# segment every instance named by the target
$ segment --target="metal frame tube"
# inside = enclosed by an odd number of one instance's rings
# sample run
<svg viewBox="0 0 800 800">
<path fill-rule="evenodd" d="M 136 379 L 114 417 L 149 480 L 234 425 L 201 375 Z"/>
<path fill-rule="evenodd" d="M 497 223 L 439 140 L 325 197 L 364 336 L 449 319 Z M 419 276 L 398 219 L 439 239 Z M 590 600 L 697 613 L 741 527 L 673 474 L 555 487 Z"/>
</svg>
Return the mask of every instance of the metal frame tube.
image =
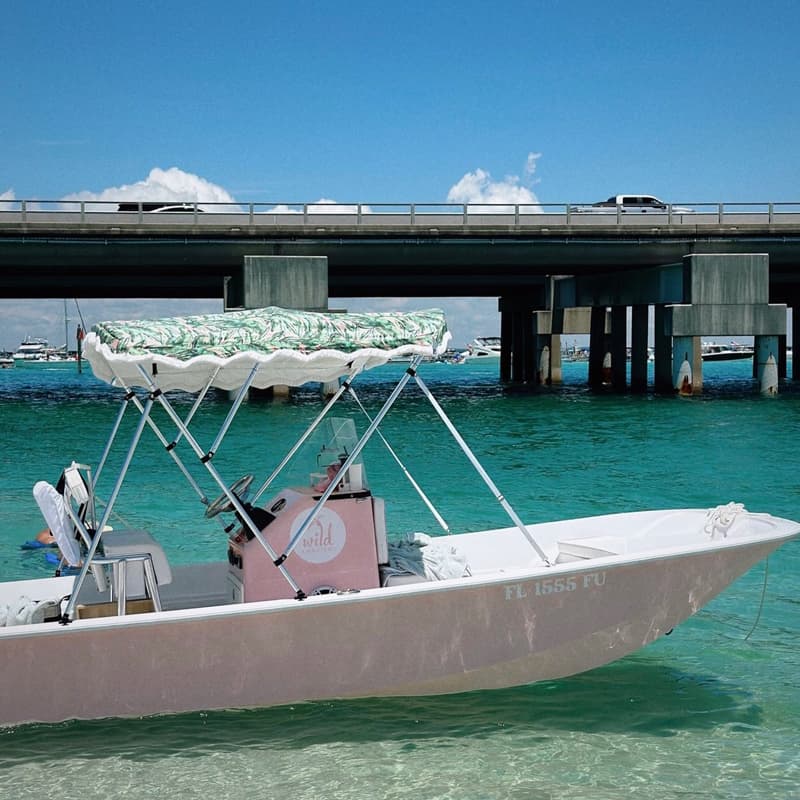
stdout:
<svg viewBox="0 0 800 800">
<path fill-rule="evenodd" d="M 155 611 L 161 611 L 162 608 L 155 569 L 151 556 L 148 552 L 144 557 L 142 562 L 144 575 L 144 581 L 145 587 L 149 590 Z"/>
<path fill-rule="evenodd" d="M 514 510 L 499 490 L 478 460 L 421 378 L 415 374 L 415 380 L 466 456 L 508 515 L 547 566 L 552 566 L 551 562 Z"/>
<path fill-rule="evenodd" d="M 116 577 L 114 582 L 117 593 L 117 612 L 118 616 L 122 616 L 126 614 L 127 598 L 127 560 L 121 559 L 118 564 L 113 565 L 116 567 Z"/>
<path fill-rule="evenodd" d="M 221 367 L 219 365 L 204 388 L 200 392 L 194 402 L 184 422 L 187 428 L 189 425 L 201 403 L 204 399 L 212 385 Z M 180 440 L 182 434 L 178 430 L 178 434 L 174 440 L 170 443 L 173 447 L 177 445 Z"/>
<path fill-rule="evenodd" d="M 423 357 L 421 354 L 413 358 L 411 363 L 395 388 L 385 402 L 378 414 L 373 420 L 341 466 L 339 473 L 344 476 L 360 453 L 392 406 L 410 378 L 415 375 L 417 368 Z M 312 510 L 291 539 L 281 557 L 282 560 L 289 556 L 303 535 L 319 514 L 325 503 L 336 488 L 337 482 L 333 480 L 324 491 Z"/>
<path fill-rule="evenodd" d="M 179 436 L 175 438 L 173 442 L 169 443 L 152 417 L 148 416 L 147 423 L 150 428 L 154 433 L 186 479 L 189 484 L 194 490 L 203 504 L 208 504 L 208 498 L 175 451 L 173 445 L 177 444 L 180 438 L 180 428 L 179 431 Z M 115 373 L 115 377 L 119 381 L 120 385 L 128 391 L 130 398 L 141 414 L 144 410 L 140 400 Z M 194 406 L 185 424 L 187 428 L 190 420 L 196 408 Z M 209 383 L 204 390 L 204 394 L 210 386 Z"/>
<path fill-rule="evenodd" d="M 440 514 L 406 467 L 379 429 L 376 429 L 376 433 L 383 443 L 410 483 L 444 531 L 449 535 L 452 533 L 448 524 Z M 372 421 L 371 417 L 364 407 L 354 390 L 350 387 L 349 392 L 367 419 Z"/>
<path fill-rule="evenodd" d="M 117 434 L 123 418 L 131 399 L 136 398 L 132 392 L 128 391 L 123 399 L 116 419 L 97 468 L 92 485 L 96 485 Z"/>
<path fill-rule="evenodd" d="M 232 404 L 227 416 L 208 452 L 209 455 L 216 453 L 232 423 L 248 391 L 259 369 L 260 364 L 255 364 L 250 373 L 240 388 L 236 398 Z"/>
</svg>

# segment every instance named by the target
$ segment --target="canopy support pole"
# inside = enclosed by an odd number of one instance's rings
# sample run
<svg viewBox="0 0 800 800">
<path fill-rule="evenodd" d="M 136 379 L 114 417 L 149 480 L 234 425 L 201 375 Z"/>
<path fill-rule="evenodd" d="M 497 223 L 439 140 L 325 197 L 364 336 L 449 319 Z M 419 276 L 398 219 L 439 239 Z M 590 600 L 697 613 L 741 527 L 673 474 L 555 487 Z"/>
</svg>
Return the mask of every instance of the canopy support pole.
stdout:
<svg viewBox="0 0 800 800">
<path fill-rule="evenodd" d="M 102 539 L 102 535 L 128 470 L 145 425 L 153 406 L 155 393 L 151 393 L 147 400 L 141 417 L 138 423 L 116 482 L 108 501 L 101 520 L 98 524 L 86 556 L 74 583 L 73 590 L 62 617 L 62 622 L 66 623 L 70 621 L 76 605 L 79 593 Z"/>
<path fill-rule="evenodd" d="M 415 480 L 397 454 L 383 435 L 379 428 L 376 428 L 376 433 L 381 440 L 412 486 L 416 491 L 443 530 L 449 535 L 452 533 L 447 523 L 434 506 L 423 490 Z M 372 422 L 371 417 L 364 407 L 353 389 L 350 387 L 349 392 L 367 419 Z"/>
<path fill-rule="evenodd" d="M 354 375 L 350 375 L 339 387 L 337 391 L 328 401 L 319 414 L 262 485 L 255 494 L 252 502 L 256 502 L 273 482 L 297 452 L 321 423 L 328 413 L 349 387 Z"/>
<path fill-rule="evenodd" d="M 199 444 L 184 424 L 167 399 L 148 373 L 140 365 L 139 370 L 146 381 L 154 389 L 150 397 L 155 396 L 170 418 L 182 433 L 187 442 L 211 476 L 229 500 L 245 524 L 273 561 L 296 594 L 298 599 L 303 599 L 305 595 L 286 569 L 273 549 L 263 535 L 260 529 L 255 525 L 239 499 L 228 487 Z M 152 398 L 148 401 L 152 406 Z M 251 373 L 251 382 L 254 373 Z"/>
<path fill-rule="evenodd" d="M 205 460 L 210 460 L 214 456 L 233 421 L 242 403 L 247 396 L 250 387 L 258 371 L 260 365 L 256 364 L 252 368 L 247 378 L 243 383 L 233 403 L 232 403 L 227 416 L 208 452 L 204 456 Z"/>
<path fill-rule="evenodd" d="M 158 426 L 148 414 L 147 423 L 174 462 L 189 484 L 194 490 L 200 499 L 201 503 L 207 505 L 208 499 L 202 489 L 197 483 L 174 449 L 175 446 L 179 440 L 180 436 L 176 437 L 172 443 L 168 443 L 166 438 L 161 432 Z M 128 390 L 126 397 L 131 399 L 140 413 L 143 413 L 144 409 L 140 400 L 133 390 Z M 126 384 L 118 376 L 117 379 L 122 387 L 127 390 Z M 195 409 L 193 408 L 185 423 L 187 427 Z"/>
<path fill-rule="evenodd" d="M 422 360 L 422 355 L 413 356 L 412 362 L 378 413 L 342 464 L 338 474 L 345 475 L 392 406 L 410 378 L 416 374 L 416 370 Z M 290 555 L 309 527 L 317 517 L 332 493 L 336 490 L 337 481 L 332 481 L 324 491 L 305 520 L 292 537 L 279 560 L 281 564 Z"/>
<path fill-rule="evenodd" d="M 204 388 L 199 392 L 197 397 L 185 420 L 186 427 L 188 427 L 197 410 L 207 394 L 217 376 L 221 367 L 218 366 Z M 181 437 L 181 433 L 179 430 L 177 435 L 169 445 L 165 444 L 166 448 L 170 451 L 176 447 Z M 202 492 L 200 492 L 201 497 L 205 503 L 207 500 Z"/>
<path fill-rule="evenodd" d="M 547 566 L 552 566 L 552 562 L 548 558 L 512 507 L 501 493 L 444 411 L 421 378 L 415 374 L 415 380 L 449 431 L 496 499 L 539 556 Z"/>
<path fill-rule="evenodd" d="M 97 482 L 102 471 L 116 437 L 123 418 L 131 399 L 135 398 L 135 393 L 126 389 L 126 393 L 123 399 L 116 419 L 97 468 L 92 483 L 92 489 L 96 486 Z"/>
</svg>

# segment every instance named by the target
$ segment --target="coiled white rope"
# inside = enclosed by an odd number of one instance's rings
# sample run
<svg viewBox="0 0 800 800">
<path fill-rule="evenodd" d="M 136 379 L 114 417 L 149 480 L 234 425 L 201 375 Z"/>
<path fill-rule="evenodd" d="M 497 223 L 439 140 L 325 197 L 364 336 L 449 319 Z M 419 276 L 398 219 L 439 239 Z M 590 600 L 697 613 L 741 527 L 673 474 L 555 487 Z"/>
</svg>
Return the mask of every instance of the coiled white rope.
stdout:
<svg viewBox="0 0 800 800">
<path fill-rule="evenodd" d="M 743 504 L 731 502 L 725 505 L 719 505 L 707 511 L 703 530 L 714 540 L 719 533 L 722 537 L 727 537 L 727 532 L 740 513 L 748 513 Z M 762 616 L 768 581 L 769 557 L 764 560 L 764 577 L 757 614 L 752 626 L 744 638 L 745 641 L 749 640 L 756 629 Z"/>
<path fill-rule="evenodd" d="M 708 510 L 706 514 L 704 525 L 704 531 L 713 539 L 717 538 L 718 533 L 722 538 L 726 537 L 729 529 L 737 517 L 741 513 L 746 512 L 744 505 L 740 503 L 729 502 L 727 505 L 720 505 Z"/>
</svg>

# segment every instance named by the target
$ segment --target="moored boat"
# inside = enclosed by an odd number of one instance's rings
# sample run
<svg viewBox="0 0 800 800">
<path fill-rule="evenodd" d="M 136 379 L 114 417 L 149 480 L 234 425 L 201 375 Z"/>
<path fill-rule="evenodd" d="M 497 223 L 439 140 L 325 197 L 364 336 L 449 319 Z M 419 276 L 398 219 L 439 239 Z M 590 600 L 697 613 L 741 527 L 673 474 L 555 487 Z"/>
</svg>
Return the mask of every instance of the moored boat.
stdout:
<svg viewBox="0 0 800 800">
<path fill-rule="evenodd" d="M 0 655 L 3 661 L 1 723 L 151 714 L 214 708 L 265 706 L 311 699 L 430 694 L 508 686 L 570 675 L 624 656 L 664 634 L 699 609 L 757 561 L 800 532 L 800 524 L 730 504 L 704 509 L 641 511 L 528 525 L 518 517 L 427 387 L 418 364 L 446 347 L 445 318 L 437 311 L 405 315 L 325 315 L 269 309 L 177 321 L 101 324 L 85 340 L 86 355 L 96 375 L 118 389 L 121 403 L 105 452 L 94 469 L 72 463 L 66 470 L 62 493 L 37 483 L 36 498 L 69 563 L 79 569 L 78 576 L 0 583 L 0 604 L 18 625 L 0 629 Z M 443 535 L 408 539 L 404 530 L 385 528 L 388 494 L 372 492 L 363 452 L 388 412 L 413 380 L 509 518 L 509 527 L 454 534 L 420 486 L 413 484 Z M 105 530 L 124 483 L 136 483 L 133 458 L 146 428 L 151 428 L 208 517 L 228 514 L 232 523 L 220 540 L 220 560 L 209 564 L 170 565 L 163 548 L 149 530 Z M 277 466 L 253 465 L 265 478 L 223 479 L 214 459 L 249 388 L 345 380 Z M 403 353 L 415 357 L 376 415 L 364 414 L 361 435 L 352 416 L 334 418 L 333 410 L 361 411 L 356 388 L 361 372 Z M 202 399 L 212 386 L 238 393 L 213 442 L 202 414 Z M 306 485 L 280 485 L 286 466 L 312 452 Z M 119 458 L 111 458 L 124 414 L 139 412 L 138 423 Z M 102 506 L 98 501 L 111 462 L 120 465 Z M 197 402 L 186 412 L 185 391 L 197 393 Z M 221 495 L 209 503 L 203 483 Z"/>
<path fill-rule="evenodd" d="M 32 337 L 26 337 L 12 355 L 14 361 L 26 364 L 46 363 L 75 360 L 76 356 L 68 351 L 66 345 L 59 348 L 52 347 L 46 338 Z"/>
<path fill-rule="evenodd" d="M 469 343 L 466 350 L 461 353 L 462 360 L 481 359 L 499 359 L 501 354 L 501 338 L 496 336 L 486 336 L 482 337 L 477 337 Z"/>
<path fill-rule="evenodd" d="M 701 357 L 703 361 L 721 361 L 740 360 L 752 358 L 754 353 L 753 346 L 742 344 L 733 341 L 729 343 L 703 342 L 701 346 Z"/>
<path fill-rule="evenodd" d="M 43 338 L 31 337 L 28 336 L 22 341 L 17 349 L 13 354 L 13 359 L 21 361 L 35 361 L 46 360 L 50 349 L 51 349 L 47 340 Z"/>
</svg>

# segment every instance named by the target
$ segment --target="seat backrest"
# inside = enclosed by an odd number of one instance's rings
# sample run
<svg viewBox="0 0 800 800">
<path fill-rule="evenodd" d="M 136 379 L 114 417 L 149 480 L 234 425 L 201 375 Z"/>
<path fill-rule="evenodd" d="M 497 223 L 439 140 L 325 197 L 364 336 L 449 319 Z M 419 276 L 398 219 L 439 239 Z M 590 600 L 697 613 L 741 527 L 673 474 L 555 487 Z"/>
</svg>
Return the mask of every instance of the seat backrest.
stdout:
<svg viewBox="0 0 800 800">
<path fill-rule="evenodd" d="M 84 506 L 89 500 L 89 493 L 88 488 L 80 472 L 78 464 L 73 461 L 69 467 L 65 468 L 64 473 L 65 495 L 68 502 L 70 498 L 79 506 Z"/>
<path fill-rule="evenodd" d="M 81 561 L 80 547 L 74 536 L 74 529 L 66 510 L 64 499 L 53 486 L 45 481 L 38 481 L 33 488 L 33 495 L 49 529 L 55 538 L 58 546 L 64 558 L 69 565 L 75 567 L 80 565 Z"/>
</svg>

